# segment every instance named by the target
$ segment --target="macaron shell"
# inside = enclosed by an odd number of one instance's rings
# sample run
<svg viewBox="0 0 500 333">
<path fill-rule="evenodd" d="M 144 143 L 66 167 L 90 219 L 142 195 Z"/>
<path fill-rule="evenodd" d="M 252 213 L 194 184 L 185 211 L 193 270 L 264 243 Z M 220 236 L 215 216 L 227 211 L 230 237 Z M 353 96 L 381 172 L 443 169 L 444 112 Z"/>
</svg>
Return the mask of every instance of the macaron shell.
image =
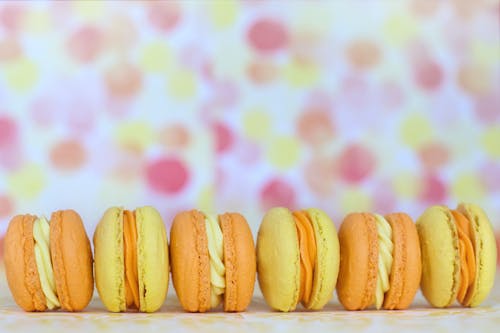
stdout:
<svg viewBox="0 0 500 333">
<path fill-rule="evenodd" d="M 136 209 L 137 247 L 137 258 L 140 304 L 140 311 L 145 312 L 153 312 L 159 309 L 163 303 L 167 294 L 169 278 L 169 261 L 168 246 L 165 227 L 162 218 L 156 209 L 150 206 L 146 206 L 141 208 Z"/>
<path fill-rule="evenodd" d="M 29 215 L 17 215 L 11 221 L 5 236 L 4 245 L 4 256 L 5 270 L 8 284 L 15 302 L 25 311 L 43 311 L 47 309 L 46 304 L 46 300 L 41 287 L 40 280 L 36 264 L 34 252 L 33 225 L 37 216 Z"/>
<path fill-rule="evenodd" d="M 434 206 L 427 209 L 418 220 L 416 224 L 421 248 L 422 264 L 422 270 L 421 289 L 424 296 L 430 304 L 436 307 L 445 307 L 450 305 L 456 298 L 458 292 L 460 268 L 459 248 L 459 243 L 457 231 L 453 218 L 449 209 L 443 206 Z"/>
<path fill-rule="evenodd" d="M 50 226 L 50 249 L 56 287 L 58 297 L 62 308 L 69 311 L 81 311 L 86 307 L 92 298 L 94 286 L 93 271 L 93 261 L 90 243 L 85 230 L 83 223 L 79 214 L 72 210 L 63 210 L 54 212 L 51 217 Z"/>
<path fill-rule="evenodd" d="M 256 272 L 256 260 L 255 247 L 251 231 L 245 218 L 241 215 L 237 213 L 227 213 L 219 216 L 219 222 L 223 235 L 223 240 L 224 262 L 226 273 L 225 277 L 226 281 L 226 287 L 224 295 L 224 310 L 229 312 L 242 311 L 246 309 L 252 299 L 255 282 Z"/>
<path fill-rule="evenodd" d="M 384 296 L 383 309 L 405 309 L 409 307 L 415 296 L 420 284 L 422 271 L 421 256 L 418 234 L 415 225 L 410 217 L 404 213 L 394 213 L 384 216 L 392 228 L 392 240 L 394 245 L 393 256 L 393 261 L 389 278 L 390 288 Z"/>
<path fill-rule="evenodd" d="M 486 214 L 479 206 L 472 204 L 465 204 L 463 203 L 458 206 L 458 211 L 465 215 L 471 223 L 474 236 L 474 245 L 476 257 L 476 276 L 475 281 L 471 288 L 467 293 L 465 300 L 471 307 L 478 306 L 488 295 L 494 284 L 496 269 L 496 259 L 497 252 L 495 239 L 491 224 Z"/>
<path fill-rule="evenodd" d="M 339 269 L 340 252 L 339 247 L 339 242 L 335 226 L 329 217 L 322 210 L 312 208 L 307 210 L 308 215 L 312 223 L 315 235 L 317 252 L 316 267 L 314 273 L 312 290 L 309 304 L 304 305 L 307 309 L 318 310 L 322 308 L 332 298 L 337 280 Z"/>
<path fill-rule="evenodd" d="M 95 271 L 96 287 L 101 300 L 107 309 L 112 312 L 117 312 L 126 311 L 125 279 L 124 268 L 123 227 L 123 209 L 116 207 L 112 207 L 105 212 L 95 231 L 93 238 L 95 258 Z"/>
<path fill-rule="evenodd" d="M 340 253 L 340 264 L 338 281 L 337 286 L 337 292 L 339 300 L 344 307 L 348 310 L 361 310 L 371 305 L 374 299 L 377 278 L 378 266 L 378 235 L 374 216 L 366 213 L 351 213 L 345 217 L 339 231 Z"/>
<path fill-rule="evenodd" d="M 173 221 L 170 233 L 170 254 L 172 274 L 172 279 L 175 290 L 182 307 L 187 311 L 194 312 L 204 312 L 210 309 L 210 269 L 208 249 L 208 242 L 205 223 L 205 216 L 200 212 L 195 210 L 178 213 Z"/>
<path fill-rule="evenodd" d="M 265 215 L 259 229 L 257 239 L 257 266 L 259 286 L 268 305 L 273 309 L 287 312 L 288 311 L 294 310 L 299 300 L 300 284 L 300 263 L 298 238 L 294 219 L 292 214 L 288 209 L 281 207 L 276 207 L 269 210 Z"/>
</svg>

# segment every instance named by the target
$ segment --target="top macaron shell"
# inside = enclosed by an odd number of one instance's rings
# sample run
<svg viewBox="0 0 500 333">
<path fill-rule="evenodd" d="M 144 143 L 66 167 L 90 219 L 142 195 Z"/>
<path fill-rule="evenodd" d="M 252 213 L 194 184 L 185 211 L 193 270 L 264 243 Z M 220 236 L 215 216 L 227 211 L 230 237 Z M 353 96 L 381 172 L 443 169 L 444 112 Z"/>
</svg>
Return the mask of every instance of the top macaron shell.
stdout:
<svg viewBox="0 0 500 333">
<path fill-rule="evenodd" d="M 307 309 L 316 310 L 322 309 L 332 297 L 337 281 L 339 269 L 340 251 L 340 247 L 336 229 L 332 221 L 322 210 L 311 208 L 306 210 L 312 222 L 317 246 L 317 271 L 314 275 L 313 285 L 311 299 L 308 304 L 303 304 Z"/>
<path fill-rule="evenodd" d="M 196 210 L 182 212 L 176 215 L 173 221 L 170 231 L 170 251 L 172 270 L 172 281 L 179 300 L 182 306 L 186 311 L 193 312 L 204 312 L 210 310 L 210 268 L 208 248 L 208 240 L 205 227 L 205 216 L 200 212 Z"/>
<path fill-rule="evenodd" d="M 172 279 L 179 301 L 185 310 L 191 312 L 207 312 L 210 308 L 210 266 L 206 228 L 206 216 L 198 210 L 183 211 L 175 216 L 170 232 L 170 250 L 172 265 Z M 256 271 L 255 248 L 251 231 L 244 217 L 236 213 L 219 214 L 218 220 L 223 236 L 223 247 L 225 272 L 224 311 L 244 311 L 249 304 L 253 295 Z"/>
<path fill-rule="evenodd" d="M 51 217 L 50 228 L 50 252 L 57 293 L 62 309 L 69 311 L 81 311 L 87 306 L 92 297 L 94 284 L 92 266 L 92 254 L 89 240 L 80 217 L 73 209 L 54 212 Z M 47 309 L 45 296 L 42 290 L 34 253 L 33 225 L 37 217 L 32 215 L 18 215 L 12 219 L 5 237 L 5 262 L 7 279 L 15 301 L 22 308 L 26 311 L 43 311 Z"/>
<path fill-rule="evenodd" d="M 337 292 L 339 300 L 344 307 L 349 310 L 356 310 L 363 309 L 371 305 L 374 301 L 378 268 L 378 255 L 379 249 L 377 229 L 374 215 L 367 213 L 351 213 L 345 217 L 339 229 L 340 253 L 340 264 L 339 277 L 337 287 Z"/>
<path fill-rule="evenodd" d="M 264 217 L 258 233 L 257 244 L 257 255 L 258 277 L 259 284 L 266 301 L 271 308 L 285 312 L 294 310 L 299 301 L 300 287 L 300 257 L 299 242 L 294 218 L 291 211 L 283 207 L 276 207 L 269 210 Z M 316 270 L 313 277 L 313 283 L 310 302 L 303 305 L 309 309 L 321 309 L 331 298 L 337 280 L 339 265 L 339 244 L 336 231 L 333 223 L 325 213 L 317 209 L 308 209 L 307 213 L 311 219 L 315 235 L 317 251 L 317 261 Z"/>
<path fill-rule="evenodd" d="M 159 309 L 163 303 L 168 289 L 169 273 L 169 260 L 166 230 L 160 215 L 153 207 L 146 206 L 136 209 L 137 249 L 137 264 L 139 285 L 140 307 L 140 312 L 153 312 Z M 113 207 L 107 210 L 96 228 L 94 236 L 96 285 L 100 298 L 108 310 L 114 312 L 127 311 L 126 301 L 124 261 L 123 222 L 123 208 Z"/>
</svg>

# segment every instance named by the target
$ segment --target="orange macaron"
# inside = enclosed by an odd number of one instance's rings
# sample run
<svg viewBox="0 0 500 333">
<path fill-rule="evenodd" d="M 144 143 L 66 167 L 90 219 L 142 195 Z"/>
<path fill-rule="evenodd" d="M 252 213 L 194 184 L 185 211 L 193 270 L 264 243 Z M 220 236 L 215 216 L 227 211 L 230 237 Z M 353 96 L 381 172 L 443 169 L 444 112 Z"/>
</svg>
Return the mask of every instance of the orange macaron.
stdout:
<svg viewBox="0 0 500 333">
<path fill-rule="evenodd" d="M 344 220 L 339 231 L 340 253 L 340 266 L 337 290 L 339 301 L 348 310 L 362 310 L 373 305 L 378 309 L 382 308 L 387 310 L 396 309 L 405 309 L 409 307 L 419 287 L 422 269 L 420 247 L 416 227 L 409 215 L 402 213 L 395 213 L 384 216 L 368 213 L 350 213 Z"/>
<path fill-rule="evenodd" d="M 251 231 L 245 218 L 237 213 L 226 213 L 217 216 L 203 213 L 197 210 L 192 210 L 179 213 L 174 218 L 170 233 L 170 253 L 173 284 L 180 303 L 185 310 L 191 312 L 205 312 L 216 307 L 222 302 L 224 311 L 231 312 L 244 311 L 249 304 L 253 295 L 256 273 L 256 263 L 255 248 Z"/>
<path fill-rule="evenodd" d="M 32 215 L 17 215 L 11 220 L 5 237 L 4 250 L 5 267 L 8 284 L 15 301 L 24 311 L 42 311 L 60 308 L 67 311 L 82 311 L 92 299 L 94 282 L 93 277 L 93 262 L 90 244 L 80 216 L 74 210 L 61 210 L 53 213 L 49 221 L 43 217 L 39 217 Z"/>
</svg>

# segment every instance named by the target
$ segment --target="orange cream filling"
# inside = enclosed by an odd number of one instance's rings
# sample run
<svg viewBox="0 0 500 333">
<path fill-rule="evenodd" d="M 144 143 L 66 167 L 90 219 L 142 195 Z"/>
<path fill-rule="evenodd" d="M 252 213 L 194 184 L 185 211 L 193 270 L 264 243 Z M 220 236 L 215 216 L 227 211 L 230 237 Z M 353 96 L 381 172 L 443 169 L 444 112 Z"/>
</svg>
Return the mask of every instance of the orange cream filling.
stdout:
<svg viewBox="0 0 500 333">
<path fill-rule="evenodd" d="M 470 222 L 464 215 L 457 211 L 451 210 L 458 231 L 460 264 L 460 283 L 457 295 L 457 300 L 461 303 L 463 303 L 469 288 L 474 282 L 476 271 L 475 257 L 473 244 L 472 241 L 472 235 L 470 226 Z"/>
<path fill-rule="evenodd" d="M 135 213 L 124 209 L 123 216 L 123 224 L 124 246 L 124 260 L 126 303 L 127 308 L 134 308 L 139 309 L 139 287 L 138 278 L 137 255 L 137 234 L 135 217 Z"/>
<path fill-rule="evenodd" d="M 309 302 L 312 290 L 313 276 L 315 268 L 316 258 L 316 245 L 314 232 L 312 224 L 308 217 L 307 213 L 303 211 L 295 211 L 293 215 L 296 225 L 297 233 L 298 233 L 300 257 L 300 283 L 299 300 L 306 304 Z"/>
</svg>

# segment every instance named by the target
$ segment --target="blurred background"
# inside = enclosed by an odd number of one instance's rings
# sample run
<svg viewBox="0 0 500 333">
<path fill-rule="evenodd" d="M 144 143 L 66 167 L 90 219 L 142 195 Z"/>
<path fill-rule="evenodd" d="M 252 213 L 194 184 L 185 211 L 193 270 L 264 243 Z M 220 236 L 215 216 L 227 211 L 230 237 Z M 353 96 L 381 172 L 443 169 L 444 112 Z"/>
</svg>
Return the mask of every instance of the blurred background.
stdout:
<svg viewBox="0 0 500 333">
<path fill-rule="evenodd" d="M 53 210 L 72 208 L 81 213 L 90 236 L 105 209 L 114 204 L 132 209 L 147 204 L 159 209 L 168 228 L 175 213 L 195 207 L 210 212 L 238 211 L 245 214 L 255 234 L 267 208 L 281 204 L 295 210 L 311 206 L 323 208 L 339 226 L 344 215 L 352 211 L 407 212 L 415 219 L 431 204 L 445 204 L 454 207 L 461 201 L 474 202 L 484 207 L 499 235 L 500 227 L 500 9 L 499 0 L 409 1 L 201 1 L 51 2 L 0 1 L 0 240 L 14 214 L 27 213 L 50 216 Z"/>
</svg>

